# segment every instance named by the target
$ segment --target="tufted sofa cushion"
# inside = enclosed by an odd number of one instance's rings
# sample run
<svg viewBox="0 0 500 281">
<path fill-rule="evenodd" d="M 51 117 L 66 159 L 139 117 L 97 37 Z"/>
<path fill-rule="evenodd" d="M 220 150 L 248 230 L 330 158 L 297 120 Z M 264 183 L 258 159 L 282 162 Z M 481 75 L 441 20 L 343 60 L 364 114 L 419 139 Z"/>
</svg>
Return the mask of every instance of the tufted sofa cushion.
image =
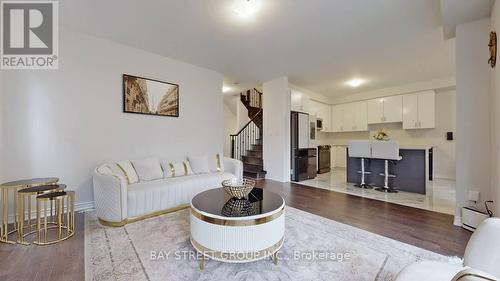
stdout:
<svg viewBox="0 0 500 281">
<path fill-rule="evenodd" d="M 128 193 L 127 201 L 128 209 L 128 217 L 134 217 L 146 213 L 150 213 L 174 207 L 190 201 L 194 195 L 205 190 L 220 187 L 223 180 L 234 178 L 234 174 L 222 173 L 214 173 L 194 175 L 181 177 L 164 179 L 146 182 L 141 182 L 128 186 Z"/>
<path fill-rule="evenodd" d="M 156 180 L 146 181 L 130 184 L 122 173 L 109 168 L 110 164 L 114 164 L 114 162 L 101 165 L 94 170 L 93 180 L 94 196 L 98 218 L 103 221 L 120 224 L 127 223 L 128 219 L 154 214 L 155 212 L 183 206 L 190 203 L 191 199 L 200 192 L 209 189 L 221 187 L 221 182 L 227 179 L 243 177 L 243 163 L 239 160 L 223 157 L 221 163 L 224 172 L 212 172 L 204 174 L 164 178 Z M 167 162 L 161 161 L 162 165 Z"/>
</svg>

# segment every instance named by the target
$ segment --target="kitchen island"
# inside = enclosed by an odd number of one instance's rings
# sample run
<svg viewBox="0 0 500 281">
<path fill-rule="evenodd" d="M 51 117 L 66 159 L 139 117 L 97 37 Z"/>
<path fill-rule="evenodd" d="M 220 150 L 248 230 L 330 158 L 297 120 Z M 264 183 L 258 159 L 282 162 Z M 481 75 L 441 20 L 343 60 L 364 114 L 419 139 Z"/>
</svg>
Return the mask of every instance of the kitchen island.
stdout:
<svg viewBox="0 0 500 281">
<path fill-rule="evenodd" d="M 399 161 L 389 161 L 389 173 L 397 176 L 394 178 L 389 178 L 389 186 L 393 187 L 398 190 L 422 194 L 428 194 L 428 182 L 433 180 L 433 150 L 432 146 L 410 146 L 400 145 L 400 155 L 403 158 Z M 384 177 L 379 175 L 384 173 L 384 159 L 365 159 L 365 170 L 372 173 L 365 176 L 366 182 L 370 185 L 380 187 L 384 186 Z M 352 183 L 360 183 L 361 175 L 357 172 L 361 170 L 361 163 L 360 158 L 350 158 L 346 152 L 347 158 L 347 162 L 346 167 L 347 171 L 347 182 Z"/>
</svg>

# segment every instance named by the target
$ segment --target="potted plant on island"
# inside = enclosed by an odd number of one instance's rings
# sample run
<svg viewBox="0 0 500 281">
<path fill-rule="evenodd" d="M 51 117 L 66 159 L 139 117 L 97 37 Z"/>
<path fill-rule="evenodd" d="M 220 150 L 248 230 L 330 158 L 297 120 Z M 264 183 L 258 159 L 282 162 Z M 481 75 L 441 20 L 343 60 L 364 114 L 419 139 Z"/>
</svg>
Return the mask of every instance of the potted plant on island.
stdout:
<svg viewBox="0 0 500 281">
<path fill-rule="evenodd" d="M 373 138 L 379 141 L 389 141 L 390 139 L 388 135 L 387 130 L 384 128 L 383 128 L 379 130 L 373 135 Z"/>
</svg>

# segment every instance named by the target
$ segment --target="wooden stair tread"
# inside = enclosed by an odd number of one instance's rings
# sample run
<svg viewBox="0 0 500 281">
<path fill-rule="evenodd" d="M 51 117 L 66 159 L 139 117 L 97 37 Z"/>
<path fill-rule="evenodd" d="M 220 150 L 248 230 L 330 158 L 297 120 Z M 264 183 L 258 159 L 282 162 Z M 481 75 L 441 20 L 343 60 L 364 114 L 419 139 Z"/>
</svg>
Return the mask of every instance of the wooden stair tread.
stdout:
<svg viewBox="0 0 500 281">
<path fill-rule="evenodd" d="M 265 176 L 266 172 L 265 171 L 257 172 L 252 172 L 244 171 L 243 173 L 244 177 L 252 178 L 253 179 L 257 180 L 261 180 L 265 179 Z"/>
<path fill-rule="evenodd" d="M 244 148 L 249 146 L 247 141 L 246 146 L 240 144 L 237 149 L 236 153 L 233 157 L 241 159 L 243 163 L 243 170 L 246 177 L 257 179 L 264 179 L 266 173 L 263 169 L 263 161 L 262 157 L 263 153 L 263 144 L 262 135 L 263 121 L 262 98 L 262 93 L 255 88 L 240 94 L 240 100 L 247 110 L 247 114 L 251 121 L 246 126 L 252 122 L 258 129 L 257 133 L 259 137 L 250 141 L 249 150 Z M 239 134 L 247 127 L 244 127 L 236 137 L 240 137 Z M 254 134 L 249 135 L 253 137 L 258 137 Z M 233 154 L 235 148 L 233 146 Z"/>
</svg>

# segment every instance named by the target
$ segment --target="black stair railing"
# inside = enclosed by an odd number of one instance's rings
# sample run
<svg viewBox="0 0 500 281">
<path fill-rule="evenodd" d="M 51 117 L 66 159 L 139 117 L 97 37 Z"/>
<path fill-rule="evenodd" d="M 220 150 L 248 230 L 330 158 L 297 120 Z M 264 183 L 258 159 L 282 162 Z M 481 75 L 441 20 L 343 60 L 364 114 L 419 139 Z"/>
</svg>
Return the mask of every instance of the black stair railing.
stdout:
<svg viewBox="0 0 500 281">
<path fill-rule="evenodd" d="M 252 149 L 252 145 L 262 144 L 262 121 L 263 113 L 261 108 L 250 121 L 236 134 L 230 135 L 231 147 L 231 157 L 239 160 L 243 160 L 243 156 L 247 156 L 247 151 Z"/>
</svg>

